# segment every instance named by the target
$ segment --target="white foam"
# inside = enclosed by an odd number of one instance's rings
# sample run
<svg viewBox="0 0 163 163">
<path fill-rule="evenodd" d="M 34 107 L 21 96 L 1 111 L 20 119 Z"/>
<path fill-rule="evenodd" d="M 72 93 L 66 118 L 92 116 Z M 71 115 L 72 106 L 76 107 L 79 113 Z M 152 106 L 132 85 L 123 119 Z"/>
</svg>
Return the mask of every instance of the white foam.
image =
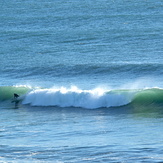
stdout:
<svg viewBox="0 0 163 163">
<path fill-rule="evenodd" d="M 70 89 L 64 88 L 66 87 L 62 87 L 58 89 L 40 89 L 34 90 L 27 94 L 24 100 L 23 99 L 23 104 L 29 104 L 33 106 L 51 106 L 70 107 L 78 107 L 94 109 L 94 108 L 107 107 L 112 107 L 125 105 L 131 102 L 134 94 L 132 92 L 126 91 L 114 91 L 104 90 L 100 88 L 98 88 L 91 90 L 83 90 L 79 89 L 76 87 L 71 87 Z"/>
</svg>

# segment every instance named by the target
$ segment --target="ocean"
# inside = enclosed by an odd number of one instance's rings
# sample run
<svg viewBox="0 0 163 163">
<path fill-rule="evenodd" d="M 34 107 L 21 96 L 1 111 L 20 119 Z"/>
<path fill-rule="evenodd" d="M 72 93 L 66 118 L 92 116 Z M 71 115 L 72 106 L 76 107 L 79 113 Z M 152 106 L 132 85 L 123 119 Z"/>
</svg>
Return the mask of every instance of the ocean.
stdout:
<svg viewBox="0 0 163 163">
<path fill-rule="evenodd" d="M 98 162 L 117 163 L 146 162 L 146 163 L 163 162 L 163 57 L 163 1 L 145 0 L 70 0 L 66 1 L 60 0 L 30 0 L 26 1 L 20 0 L 1 0 L 0 21 L 0 131 L 0 162 L 5 163 L 42 163 L 46 162 L 51 163 L 77 163 Z M 14 93 L 20 96 L 14 99 Z"/>
</svg>

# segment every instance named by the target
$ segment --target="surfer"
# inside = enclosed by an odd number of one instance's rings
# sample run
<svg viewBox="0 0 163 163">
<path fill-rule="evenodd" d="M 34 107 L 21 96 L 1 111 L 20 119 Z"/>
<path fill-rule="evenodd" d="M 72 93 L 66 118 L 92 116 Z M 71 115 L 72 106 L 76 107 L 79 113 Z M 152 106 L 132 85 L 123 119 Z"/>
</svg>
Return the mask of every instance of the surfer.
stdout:
<svg viewBox="0 0 163 163">
<path fill-rule="evenodd" d="M 14 99 L 16 99 L 20 96 L 18 94 L 14 93 Z"/>
<path fill-rule="evenodd" d="M 19 100 L 17 98 L 20 96 L 18 94 L 14 93 L 14 100 L 11 102 L 15 102 L 15 108 L 19 108 L 18 107 Z"/>
</svg>

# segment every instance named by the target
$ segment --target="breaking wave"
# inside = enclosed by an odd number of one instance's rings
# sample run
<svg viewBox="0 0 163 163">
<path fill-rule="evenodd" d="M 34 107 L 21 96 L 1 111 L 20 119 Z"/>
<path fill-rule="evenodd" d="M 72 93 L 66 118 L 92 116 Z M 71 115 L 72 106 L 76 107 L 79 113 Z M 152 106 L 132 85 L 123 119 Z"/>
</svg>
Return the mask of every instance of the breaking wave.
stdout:
<svg viewBox="0 0 163 163">
<path fill-rule="evenodd" d="M 76 87 L 67 88 L 63 87 L 57 89 L 55 88 L 44 89 L 42 88 L 33 88 L 25 86 L 3 86 L 5 87 L 0 87 L 0 102 L 7 101 L 11 101 L 13 98 L 13 94 L 16 93 L 20 95 L 20 100 L 22 105 L 39 106 L 44 106 L 48 107 L 48 106 L 71 107 L 78 107 L 91 109 L 102 108 L 117 107 L 132 104 L 139 106 L 144 106 L 154 104 L 163 104 L 163 89 L 159 88 L 154 88 L 131 90 L 106 90 L 99 88 L 98 88 L 91 90 L 82 90 Z"/>
</svg>

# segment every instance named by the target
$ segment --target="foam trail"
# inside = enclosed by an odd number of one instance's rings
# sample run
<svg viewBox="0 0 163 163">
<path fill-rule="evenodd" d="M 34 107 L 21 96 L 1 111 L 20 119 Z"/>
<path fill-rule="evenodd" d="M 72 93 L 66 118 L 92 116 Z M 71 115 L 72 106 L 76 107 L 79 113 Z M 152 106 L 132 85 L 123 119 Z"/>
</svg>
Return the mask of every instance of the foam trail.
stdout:
<svg viewBox="0 0 163 163">
<path fill-rule="evenodd" d="M 69 89 L 63 87 L 59 89 L 40 89 L 32 91 L 26 95 L 26 96 L 22 103 L 25 104 L 29 104 L 32 106 L 51 106 L 70 107 L 77 107 L 88 108 L 93 109 L 103 107 L 112 107 L 125 105 L 131 102 L 134 95 L 134 93 L 133 92 L 125 91 L 119 91 L 121 92 L 115 91 L 109 91 L 103 90 L 99 88 L 92 90 L 81 90 L 76 87 L 72 87 Z"/>
</svg>

